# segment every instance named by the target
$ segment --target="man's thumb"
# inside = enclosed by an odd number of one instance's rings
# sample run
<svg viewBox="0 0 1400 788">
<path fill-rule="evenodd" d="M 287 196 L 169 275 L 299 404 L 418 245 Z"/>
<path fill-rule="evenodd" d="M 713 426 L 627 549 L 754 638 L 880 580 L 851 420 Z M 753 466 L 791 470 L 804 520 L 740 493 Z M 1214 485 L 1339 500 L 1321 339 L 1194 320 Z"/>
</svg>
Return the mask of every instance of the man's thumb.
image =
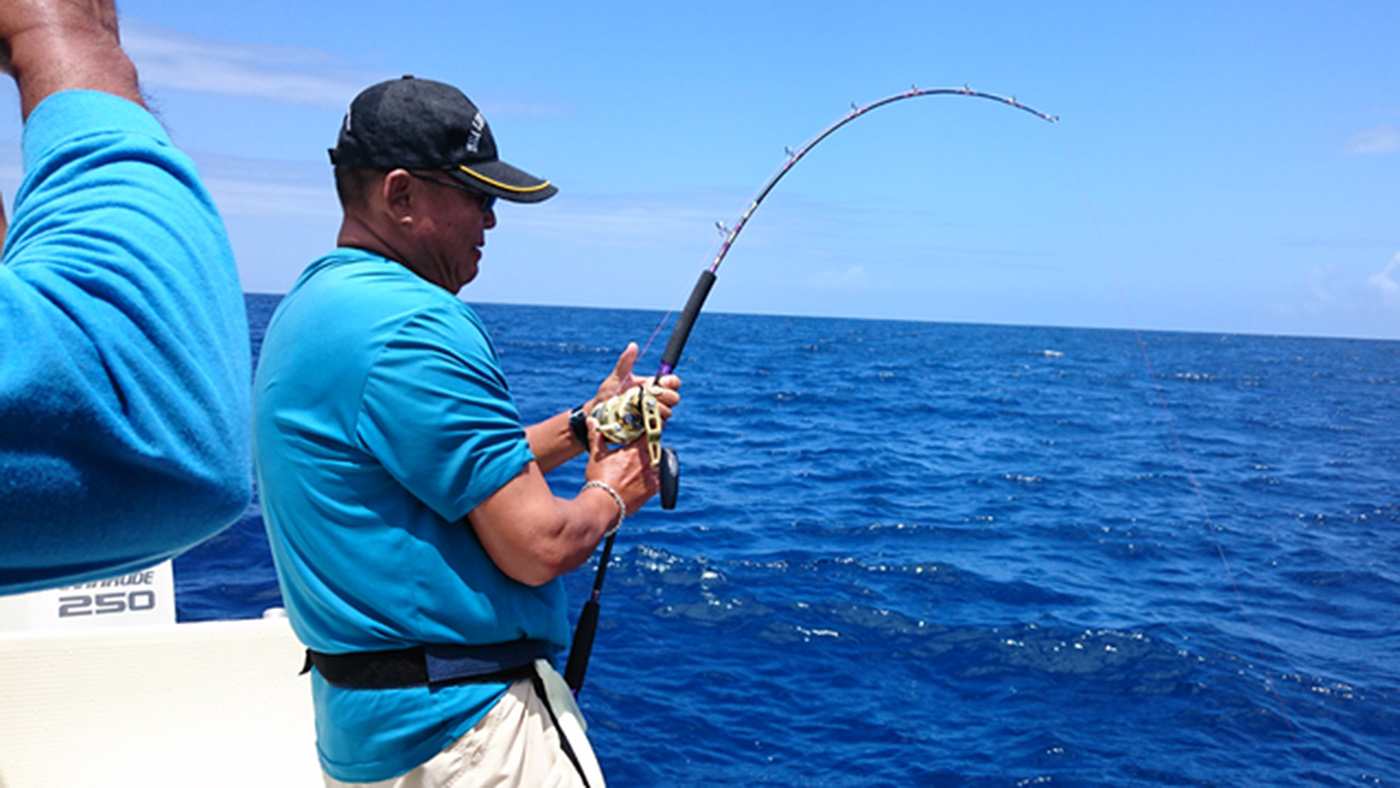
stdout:
<svg viewBox="0 0 1400 788">
<path fill-rule="evenodd" d="M 627 347 L 619 357 L 613 374 L 615 378 L 622 380 L 629 380 L 639 351 L 636 342 L 630 342 Z"/>
</svg>

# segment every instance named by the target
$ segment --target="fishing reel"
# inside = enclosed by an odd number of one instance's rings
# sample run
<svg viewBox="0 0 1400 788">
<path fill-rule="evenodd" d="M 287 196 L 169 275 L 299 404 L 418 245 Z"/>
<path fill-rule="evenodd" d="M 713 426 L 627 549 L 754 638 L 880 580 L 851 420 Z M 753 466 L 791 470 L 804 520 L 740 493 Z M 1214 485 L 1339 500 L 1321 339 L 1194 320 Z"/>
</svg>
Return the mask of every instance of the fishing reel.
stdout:
<svg viewBox="0 0 1400 788">
<path fill-rule="evenodd" d="M 660 389 L 650 385 L 638 385 L 637 387 L 596 405 L 590 414 L 598 423 L 598 430 L 608 444 L 618 446 L 629 444 L 645 435 L 652 467 L 657 469 L 660 479 L 660 493 L 662 509 L 674 510 L 678 492 L 679 474 L 678 458 L 674 449 L 661 445 L 663 423 L 656 394 Z"/>
</svg>

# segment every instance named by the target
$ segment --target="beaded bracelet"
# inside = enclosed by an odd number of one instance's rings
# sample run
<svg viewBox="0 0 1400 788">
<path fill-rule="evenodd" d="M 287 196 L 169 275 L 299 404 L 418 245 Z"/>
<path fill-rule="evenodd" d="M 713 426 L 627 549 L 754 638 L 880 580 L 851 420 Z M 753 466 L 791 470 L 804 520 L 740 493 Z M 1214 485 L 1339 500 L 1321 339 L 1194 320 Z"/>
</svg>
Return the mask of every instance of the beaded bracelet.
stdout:
<svg viewBox="0 0 1400 788">
<path fill-rule="evenodd" d="M 604 482 L 596 480 L 592 480 L 585 483 L 581 489 L 581 492 L 595 486 L 605 491 L 611 495 L 619 508 L 619 515 L 616 523 L 611 526 L 604 534 L 605 537 L 613 535 L 620 527 L 627 514 L 626 504 L 620 494 L 608 484 Z"/>
</svg>

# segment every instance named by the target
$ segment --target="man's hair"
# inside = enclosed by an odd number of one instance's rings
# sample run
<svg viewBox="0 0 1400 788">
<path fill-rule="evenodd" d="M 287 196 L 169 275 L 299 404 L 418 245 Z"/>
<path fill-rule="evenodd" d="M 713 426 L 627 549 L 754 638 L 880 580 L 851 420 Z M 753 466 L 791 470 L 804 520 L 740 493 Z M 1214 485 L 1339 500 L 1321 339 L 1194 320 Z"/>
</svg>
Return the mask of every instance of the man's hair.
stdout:
<svg viewBox="0 0 1400 788">
<path fill-rule="evenodd" d="M 366 207 L 369 190 L 383 178 L 386 173 L 381 170 L 349 167 L 338 165 L 333 168 L 336 191 L 343 209 Z"/>
</svg>

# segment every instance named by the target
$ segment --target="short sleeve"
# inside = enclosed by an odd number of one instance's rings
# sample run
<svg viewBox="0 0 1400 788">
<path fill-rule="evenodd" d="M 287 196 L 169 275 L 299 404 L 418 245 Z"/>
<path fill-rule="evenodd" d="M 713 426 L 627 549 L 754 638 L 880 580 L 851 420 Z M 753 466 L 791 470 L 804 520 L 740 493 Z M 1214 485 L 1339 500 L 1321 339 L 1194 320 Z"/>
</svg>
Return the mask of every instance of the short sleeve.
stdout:
<svg viewBox="0 0 1400 788">
<path fill-rule="evenodd" d="M 480 325 L 468 317 L 464 303 L 461 311 L 436 307 L 413 316 L 385 345 L 366 378 L 356 436 L 405 489 L 446 520 L 457 521 L 521 472 L 533 458 L 516 408 L 498 364 L 494 350 Z"/>
</svg>

